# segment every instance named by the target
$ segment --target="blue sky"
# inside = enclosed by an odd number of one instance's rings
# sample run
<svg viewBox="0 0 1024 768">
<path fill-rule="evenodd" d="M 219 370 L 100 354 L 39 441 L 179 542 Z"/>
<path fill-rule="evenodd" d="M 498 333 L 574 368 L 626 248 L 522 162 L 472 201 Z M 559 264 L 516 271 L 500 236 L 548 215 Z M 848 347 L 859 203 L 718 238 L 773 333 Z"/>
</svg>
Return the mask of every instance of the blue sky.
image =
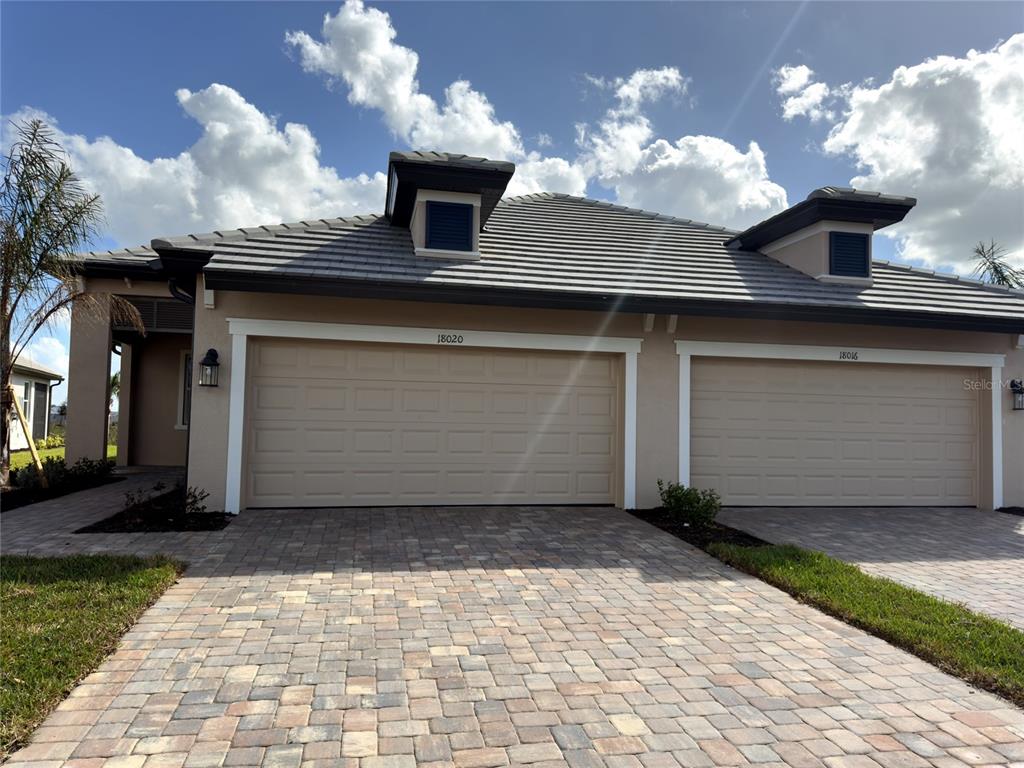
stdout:
<svg viewBox="0 0 1024 768">
<path fill-rule="evenodd" d="M 110 248 L 181 231 L 253 224 L 305 216 L 375 211 L 383 206 L 379 177 L 390 149 L 409 147 L 507 154 L 521 166 L 523 183 L 575 192 L 738 227 L 768 216 L 821 185 L 859 183 L 920 197 L 917 220 L 892 238 L 876 236 L 875 256 L 966 272 L 968 244 L 993 236 L 1018 253 L 1024 243 L 1021 156 L 1024 114 L 1023 60 L 1024 5 L 1017 3 L 373 3 L 339 14 L 340 3 L 104 3 L 4 2 L 0 8 L 0 110 L 6 118 L 36 110 L 55 122 L 83 178 L 107 200 L 108 232 L 100 244 Z M 471 106 L 489 105 L 478 128 L 468 124 L 444 90 L 462 79 L 470 83 Z M 371 70 L 377 66 L 389 76 L 411 72 L 419 87 L 383 96 Z M 254 177 L 253 158 L 239 159 L 251 147 L 277 164 L 272 179 Z M 997 179 L 983 158 L 1009 158 L 1010 171 Z M 305 132 L 284 137 L 286 123 L 301 124 Z M 624 101 L 622 88 L 632 83 L 640 97 Z M 462 146 L 416 146 L 431 138 Z M 286 41 L 288 31 L 306 33 L 306 42 Z M 52 340 L 66 347 L 66 330 L 56 329 Z M 325 13 L 335 18 L 334 36 L 323 26 Z M 60 355 L 52 342 L 36 356 Z M 350 97 L 361 85 L 371 85 L 369 95 Z M 955 230 L 942 230 L 952 215 L 960 222 Z M 529 170 L 529 159 L 549 163 Z"/>
</svg>

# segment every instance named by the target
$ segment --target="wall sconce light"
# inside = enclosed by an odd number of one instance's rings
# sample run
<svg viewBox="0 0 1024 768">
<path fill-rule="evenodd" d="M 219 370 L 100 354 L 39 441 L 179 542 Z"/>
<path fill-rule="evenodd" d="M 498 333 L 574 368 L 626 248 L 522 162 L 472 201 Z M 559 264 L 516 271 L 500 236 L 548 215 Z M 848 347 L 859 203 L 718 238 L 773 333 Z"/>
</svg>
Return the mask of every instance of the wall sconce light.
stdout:
<svg viewBox="0 0 1024 768">
<path fill-rule="evenodd" d="M 219 368 L 218 355 L 217 350 L 210 348 L 200 362 L 199 386 L 215 387 L 218 387 Z"/>
<path fill-rule="evenodd" d="M 1024 380 L 1011 380 L 1010 384 L 1010 388 L 1013 398 L 1013 410 L 1018 411 L 1024 411 Z"/>
</svg>

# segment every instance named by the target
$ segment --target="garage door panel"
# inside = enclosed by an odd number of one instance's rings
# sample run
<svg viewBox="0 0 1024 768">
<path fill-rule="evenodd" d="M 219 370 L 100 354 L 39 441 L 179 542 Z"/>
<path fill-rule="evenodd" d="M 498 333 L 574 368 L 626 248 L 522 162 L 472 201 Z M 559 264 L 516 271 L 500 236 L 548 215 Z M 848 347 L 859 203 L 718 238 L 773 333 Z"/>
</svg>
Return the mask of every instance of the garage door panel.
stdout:
<svg viewBox="0 0 1024 768">
<path fill-rule="evenodd" d="M 975 504 L 978 449 L 978 397 L 964 386 L 964 371 L 921 366 L 869 365 L 723 359 L 695 360 L 692 370 L 691 482 L 718 489 L 727 504 Z"/>
<path fill-rule="evenodd" d="M 618 369 L 611 356 L 580 357 L 574 354 L 400 347 L 379 351 L 371 345 L 265 340 L 254 341 L 247 434 L 248 506 L 322 506 L 376 504 L 518 503 L 609 503 L 614 499 L 617 438 Z"/>
</svg>

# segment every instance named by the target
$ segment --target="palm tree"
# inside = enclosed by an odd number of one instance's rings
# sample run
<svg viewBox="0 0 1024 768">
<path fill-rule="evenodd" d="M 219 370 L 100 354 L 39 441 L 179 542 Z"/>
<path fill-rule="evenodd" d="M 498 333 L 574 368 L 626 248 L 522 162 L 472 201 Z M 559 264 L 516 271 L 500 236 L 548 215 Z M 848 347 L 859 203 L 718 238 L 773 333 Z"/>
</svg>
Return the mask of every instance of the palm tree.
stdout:
<svg viewBox="0 0 1024 768">
<path fill-rule="evenodd" d="M 987 246 L 982 240 L 974 247 L 973 255 L 976 266 L 974 276 L 986 282 L 1010 288 L 1024 288 L 1024 269 L 1013 267 L 1007 260 L 1007 250 L 992 240 Z"/>
<path fill-rule="evenodd" d="M 107 306 L 83 290 L 70 254 L 84 249 L 97 233 L 103 215 L 99 196 L 87 192 L 73 172 L 51 129 L 42 120 L 32 119 L 13 125 L 15 138 L 4 158 L 3 180 L 0 198 L 0 395 L 0 484 L 7 485 L 9 474 L 9 435 L 13 404 L 10 382 L 13 365 L 35 334 L 74 305 L 84 311 L 106 311 Z M 141 319 L 131 303 L 118 297 L 110 297 L 110 311 L 119 322 L 126 321 L 142 330 Z"/>
</svg>

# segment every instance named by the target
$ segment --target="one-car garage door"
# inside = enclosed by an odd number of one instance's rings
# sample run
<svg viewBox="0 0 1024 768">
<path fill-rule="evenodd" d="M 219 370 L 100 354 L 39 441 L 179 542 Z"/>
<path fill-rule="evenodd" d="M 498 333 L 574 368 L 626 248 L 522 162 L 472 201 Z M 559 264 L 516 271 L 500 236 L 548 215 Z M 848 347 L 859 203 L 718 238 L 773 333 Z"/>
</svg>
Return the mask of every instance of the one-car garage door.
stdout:
<svg viewBox="0 0 1024 768">
<path fill-rule="evenodd" d="M 718 488 L 725 503 L 739 505 L 975 505 L 977 501 L 979 394 L 963 386 L 966 378 L 974 378 L 977 370 L 913 365 L 852 364 L 697 358 L 692 366 L 692 400 L 691 481 L 695 486 Z"/>
<path fill-rule="evenodd" d="M 368 505 L 610 503 L 615 500 L 618 406 L 620 369 L 612 355 L 328 342 L 256 339 L 252 345 L 248 388 L 246 498 L 249 507 L 310 507 Z"/>
</svg>

